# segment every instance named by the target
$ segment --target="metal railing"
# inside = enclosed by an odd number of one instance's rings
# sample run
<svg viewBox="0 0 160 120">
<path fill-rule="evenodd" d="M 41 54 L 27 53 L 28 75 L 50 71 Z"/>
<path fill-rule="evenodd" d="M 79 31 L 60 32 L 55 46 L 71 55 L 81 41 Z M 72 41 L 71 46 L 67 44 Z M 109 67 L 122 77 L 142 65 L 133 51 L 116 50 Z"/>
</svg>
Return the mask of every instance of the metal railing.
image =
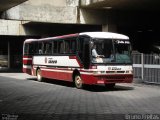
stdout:
<svg viewBox="0 0 160 120">
<path fill-rule="evenodd" d="M 148 54 L 138 53 L 134 53 L 132 54 L 133 58 L 133 66 L 134 78 L 136 78 L 140 79 L 144 82 L 153 83 L 160 84 L 160 54 Z"/>
</svg>

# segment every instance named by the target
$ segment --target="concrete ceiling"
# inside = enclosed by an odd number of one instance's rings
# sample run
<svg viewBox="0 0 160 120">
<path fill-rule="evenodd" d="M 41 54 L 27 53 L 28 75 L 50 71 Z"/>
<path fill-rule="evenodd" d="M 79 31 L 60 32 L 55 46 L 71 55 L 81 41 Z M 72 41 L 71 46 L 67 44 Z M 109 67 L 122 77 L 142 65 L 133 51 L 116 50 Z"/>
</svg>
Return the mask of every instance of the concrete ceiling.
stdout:
<svg viewBox="0 0 160 120">
<path fill-rule="evenodd" d="M 22 4 L 20 3 L 24 2 L 28 0 L 0 0 L 0 12 L 4 11 L 17 5 Z"/>
<path fill-rule="evenodd" d="M 85 5 L 85 4 L 81 6 L 84 7 L 90 8 L 101 9 L 106 9 L 121 10 L 131 10 L 146 11 L 160 11 L 160 0 L 90 0 L 90 3 Z"/>
</svg>

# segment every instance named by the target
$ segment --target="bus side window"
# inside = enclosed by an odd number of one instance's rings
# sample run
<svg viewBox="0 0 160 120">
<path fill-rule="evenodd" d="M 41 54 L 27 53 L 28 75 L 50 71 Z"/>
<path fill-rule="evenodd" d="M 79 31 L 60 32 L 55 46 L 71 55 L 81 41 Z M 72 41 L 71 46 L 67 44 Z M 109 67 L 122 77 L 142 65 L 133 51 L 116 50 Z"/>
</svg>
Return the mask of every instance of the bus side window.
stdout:
<svg viewBox="0 0 160 120">
<path fill-rule="evenodd" d="M 35 52 L 35 43 L 33 42 L 34 43 L 30 43 L 29 46 L 29 55 L 33 55 Z"/>
<path fill-rule="evenodd" d="M 66 40 L 65 43 L 65 48 L 64 52 L 66 53 L 70 53 L 71 52 L 70 49 L 70 40 Z"/>
<path fill-rule="evenodd" d="M 70 49 L 70 53 L 73 53 L 71 54 L 76 53 L 76 38 L 72 38 L 70 41 L 70 45 L 69 43 Z"/>
<path fill-rule="evenodd" d="M 65 52 L 64 49 L 64 42 L 63 41 L 59 41 L 58 44 L 58 53 L 63 54 Z"/>
<path fill-rule="evenodd" d="M 76 40 L 71 40 L 71 49 L 72 53 L 76 53 Z"/>
<path fill-rule="evenodd" d="M 29 54 L 29 44 L 27 43 L 25 43 L 24 50 L 24 54 L 27 55 Z"/>
<path fill-rule="evenodd" d="M 38 47 L 39 42 L 38 44 L 38 42 L 34 42 L 34 54 L 39 54 Z"/>
<path fill-rule="evenodd" d="M 44 49 L 43 50 L 44 54 L 52 54 L 52 42 L 45 42 L 44 45 Z"/>
<path fill-rule="evenodd" d="M 64 52 L 64 53 L 71 54 L 75 53 L 76 51 L 76 42 L 75 38 L 71 38 L 64 40 L 65 45 L 64 49 L 65 47 Z"/>
<path fill-rule="evenodd" d="M 43 45 L 42 53 L 43 51 L 43 53 L 44 55 L 46 50 L 45 46 L 46 48 L 46 43 L 44 41 L 42 47 Z"/>
<path fill-rule="evenodd" d="M 38 44 L 38 48 L 37 46 L 38 50 L 38 54 L 43 54 L 43 49 L 42 51 L 43 45 L 42 44 L 44 43 L 40 42 Z"/>
<path fill-rule="evenodd" d="M 53 54 L 57 53 L 57 47 L 58 49 L 57 44 L 58 42 L 57 41 L 53 41 Z"/>
</svg>

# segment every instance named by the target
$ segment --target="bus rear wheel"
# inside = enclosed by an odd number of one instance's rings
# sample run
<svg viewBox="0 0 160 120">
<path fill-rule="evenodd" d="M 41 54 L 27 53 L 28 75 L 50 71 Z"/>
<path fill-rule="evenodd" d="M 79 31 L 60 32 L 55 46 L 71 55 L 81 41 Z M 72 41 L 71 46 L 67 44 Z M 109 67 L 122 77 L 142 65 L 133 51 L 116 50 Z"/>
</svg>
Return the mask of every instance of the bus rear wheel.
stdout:
<svg viewBox="0 0 160 120">
<path fill-rule="evenodd" d="M 37 71 L 37 81 L 42 82 L 43 80 L 43 78 L 41 74 L 41 70 L 39 68 Z"/>
<path fill-rule="evenodd" d="M 83 81 L 80 76 L 81 75 L 75 75 L 74 79 L 74 83 L 76 87 L 76 88 L 81 89 L 83 88 Z"/>
</svg>

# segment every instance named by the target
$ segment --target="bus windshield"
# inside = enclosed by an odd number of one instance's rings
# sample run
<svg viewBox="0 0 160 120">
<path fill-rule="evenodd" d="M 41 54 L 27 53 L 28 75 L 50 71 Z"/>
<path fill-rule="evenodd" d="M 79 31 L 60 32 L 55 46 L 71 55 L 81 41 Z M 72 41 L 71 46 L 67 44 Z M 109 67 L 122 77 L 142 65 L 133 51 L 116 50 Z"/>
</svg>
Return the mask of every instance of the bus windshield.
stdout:
<svg viewBox="0 0 160 120">
<path fill-rule="evenodd" d="M 131 63 L 131 49 L 130 42 L 128 40 L 106 39 L 93 39 L 93 41 L 91 43 L 91 49 L 92 63 L 126 63 L 124 64 L 128 63 Z"/>
</svg>

